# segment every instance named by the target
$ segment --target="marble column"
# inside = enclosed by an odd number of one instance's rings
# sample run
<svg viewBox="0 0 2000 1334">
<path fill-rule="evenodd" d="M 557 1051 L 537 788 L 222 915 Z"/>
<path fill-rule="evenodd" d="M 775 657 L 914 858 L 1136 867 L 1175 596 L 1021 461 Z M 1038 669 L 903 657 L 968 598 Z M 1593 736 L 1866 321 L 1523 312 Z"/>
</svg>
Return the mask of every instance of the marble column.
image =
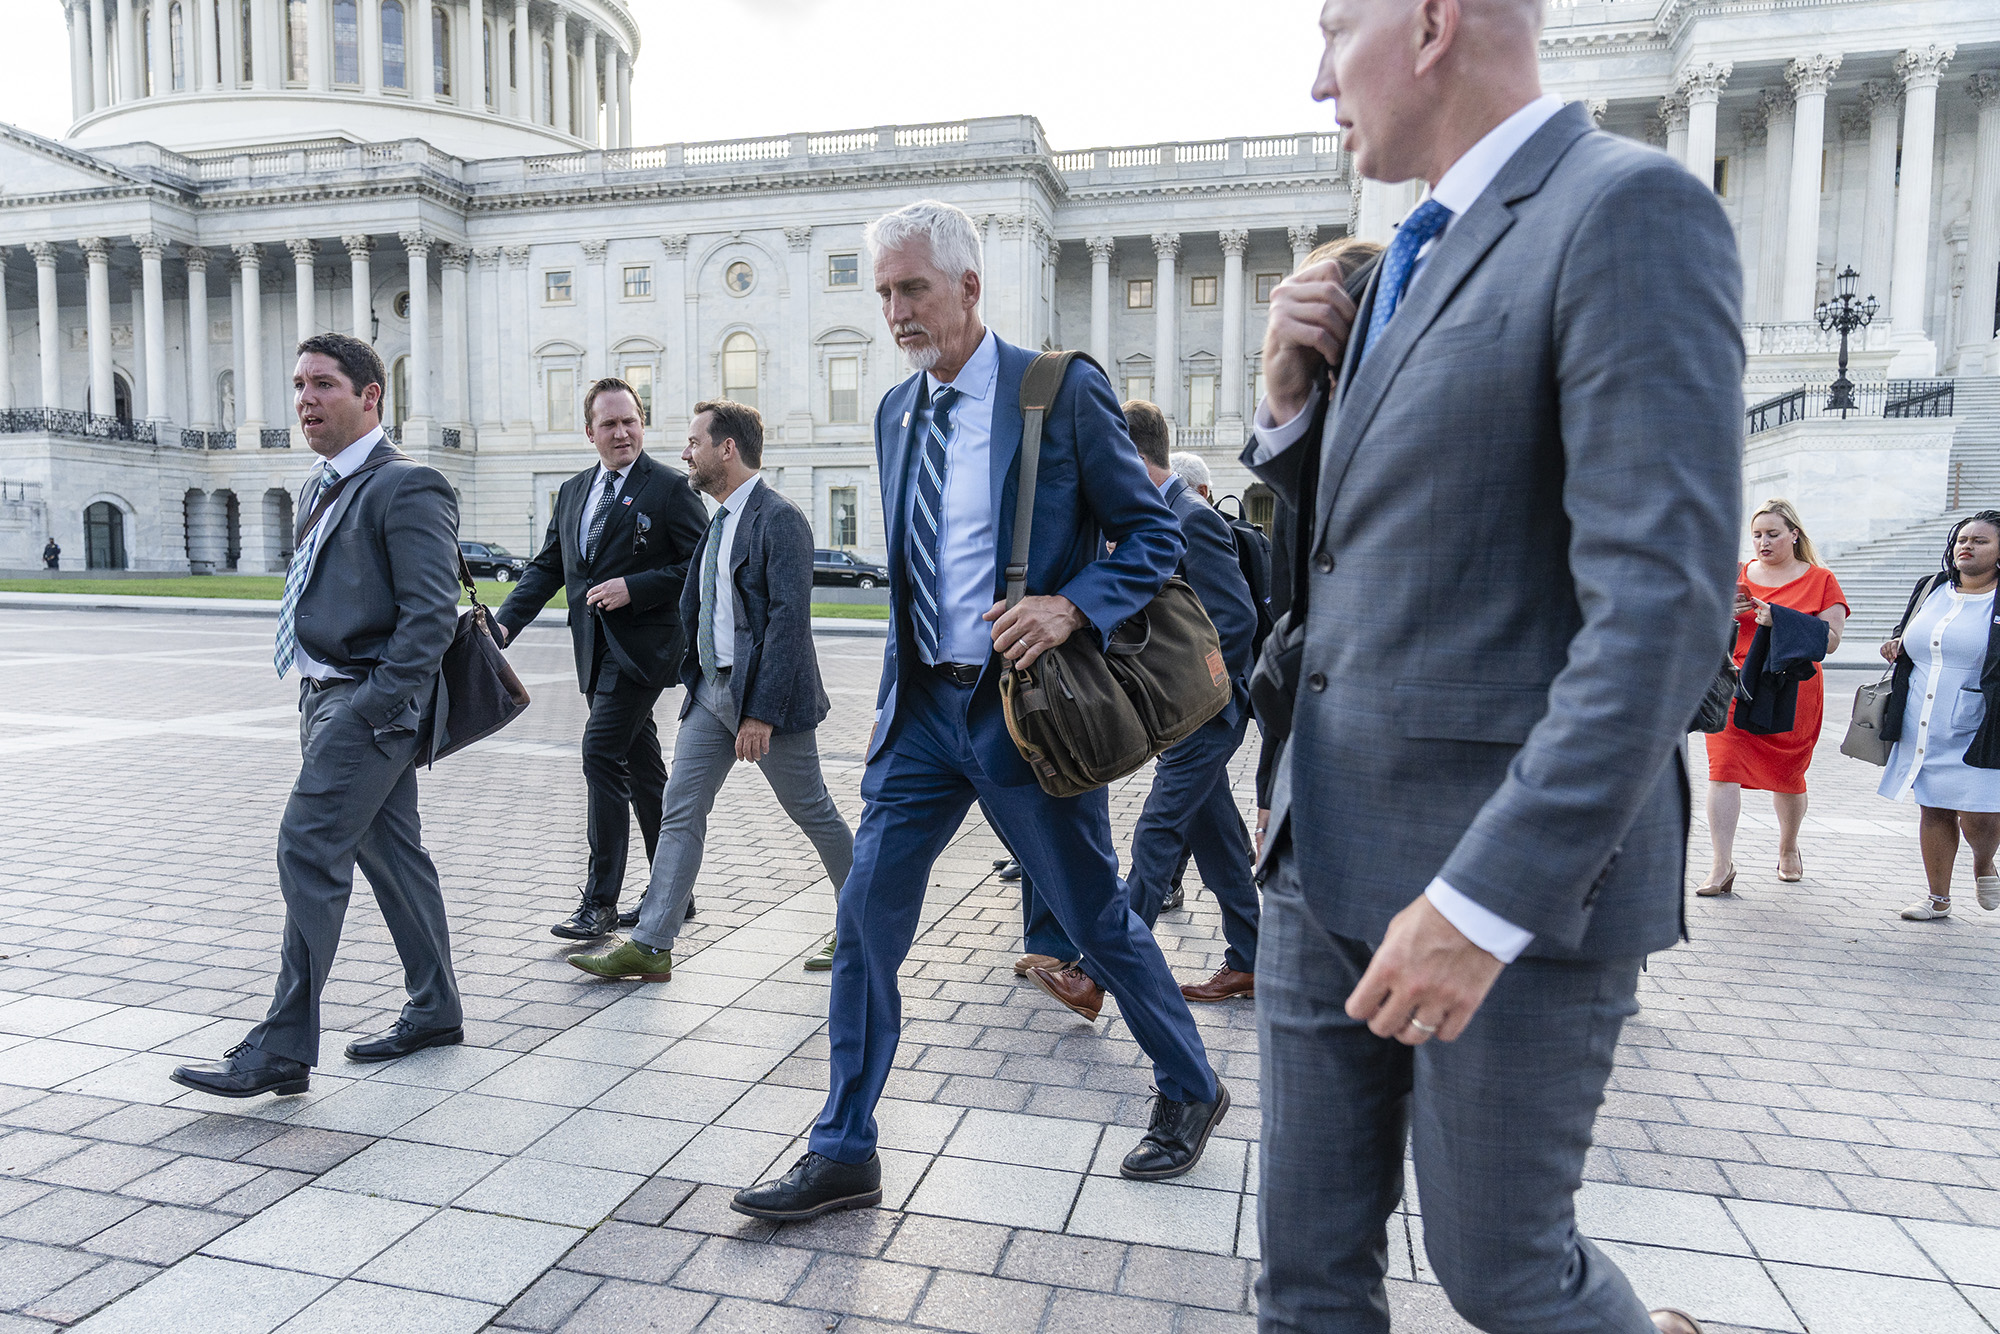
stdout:
<svg viewBox="0 0 2000 1334">
<path fill-rule="evenodd" d="M 514 78 L 512 113 L 516 119 L 529 121 L 533 120 L 533 73 L 530 43 L 530 14 L 528 0 L 516 0 L 513 30 Z"/>
<path fill-rule="evenodd" d="M 117 47 L 119 82 L 118 102 L 131 102 L 144 94 L 140 79 L 140 53 L 138 7 L 137 0 L 117 0 Z"/>
<path fill-rule="evenodd" d="M 354 336 L 372 344 L 374 336 L 372 330 L 373 322 L 371 260 L 372 239 L 364 234 L 350 234 L 341 238 L 350 260 L 350 296 L 352 329 Z"/>
<path fill-rule="evenodd" d="M 1764 164 L 1763 195 L 1757 261 L 1757 277 L 1751 307 L 1754 321 L 1775 322 L 1781 318 L 1784 244 L 1788 225 L 1788 205 L 1794 137 L 1794 110 L 1791 90 L 1787 88 L 1762 90 L 1759 109 L 1764 118 L 1767 143 Z"/>
<path fill-rule="evenodd" d="M 1890 304 L 1892 320 L 1891 339 L 1898 350 L 1892 374 L 1927 377 L 1936 371 L 1936 344 L 1925 336 L 1926 302 L 1935 142 L 1937 87 L 1943 71 L 1955 52 L 1955 46 L 1935 44 L 1903 51 L 1894 64 L 1905 91 L 1902 156 L 1893 250 Z"/>
<path fill-rule="evenodd" d="M 161 97 L 169 95 L 173 90 L 170 35 L 166 6 L 167 0 L 152 0 L 150 23 L 143 8 L 138 9 L 137 16 L 146 50 L 145 62 L 147 77 L 141 79 L 141 90 L 146 96 Z"/>
<path fill-rule="evenodd" d="M 1822 186 L 1821 178 L 1827 89 L 1841 62 L 1841 55 L 1818 54 L 1795 59 L 1786 67 L 1785 76 L 1795 95 L 1794 131 L 1779 320 L 1786 322 L 1805 322 L 1812 318 L 1816 292 Z"/>
<path fill-rule="evenodd" d="M 455 52 L 453 89 L 455 103 L 470 112 L 484 109 L 484 41 L 483 0 L 455 0 L 450 11 Z"/>
<path fill-rule="evenodd" d="M 1292 272 L 1296 272 L 1304 267 L 1308 256 L 1316 246 L 1317 227 L 1309 224 L 1299 224 L 1288 227 L 1287 231 L 1288 241 L 1292 254 Z"/>
<path fill-rule="evenodd" d="M 192 92 L 205 92 L 216 88 L 215 43 L 213 30 L 213 9 L 211 0 L 190 0 L 184 12 L 184 35 L 189 47 L 187 58 L 188 89 Z"/>
<path fill-rule="evenodd" d="M 250 7 L 250 32 L 246 34 L 251 54 L 251 86 L 257 90 L 268 90 L 282 83 L 281 74 L 274 82 L 273 60 L 273 34 L 272 23 L 275 16 L 271 11 L 271 6 L 263 0 L 252 0 Z M 239 386 L 239 403 L 243 386 Z M 261 426 L 262 419 L 260 415 L 257 420 Z"/>
<path fill-rule="evenodd" d="M 607 306 L 610 296 L 607 287 L 606 257 L 608 241 L 597 239 L 582 241 L 581 246 L 585 260 L 584 270 L 579 274 L 586 341 L 582 373 L 586 381 L 610 374 L 608 367 Z"/>
<path fill-rule="evenodd" d="M 286 246 L 293 258 L 294 269 L 295 320 L 297 341 L 302 342 L 321 331 L 317 317 L 314 284 L 315 244 L 310 238 L 294 238 L 286 241 Z"/>
<path fill-rule="evenodd" d="M 432 326 L 427 259 L 436 239 L 425 232 L 413 230 L 399 234 L 408 258 L 409 319 L 411 341 L 407 381 L 409 397 L 406 426 L 414 428 L 415 443 L 426 445 L 434 443 L 428 429 L 433 413 L 431 394 L 431 343 Z"/>
<path fill-rule="evenodd" d="M 1900 89 L 1886 81 L 1871 80 L 1861 85 L 1859 106 L 1869 128 L 1862 240 L 1859 264 L 1860 294 L 1890 297 L 1894 228 L 1900 101 Z"/>
<path fill-rule="evenodd" d="M 583 85 L 581 103 L 582 122 L 577 131 L 589 144 L 596 145 L 602 142 L 600 132 L 600 84 L 597 30 L 586 21 L 582 23 L 581 48 L 583 61 L 581 75 Z"/>
<path fill-rule="evenodd" d="M 604 146 L 613 149 L 619 147 L 623 140 L 621 112 L 617 96 L 617 49 L 615 39 L 605 53 L 602 69 L 604 100 Z"/>
<path fill-rule="evenodd" d="M 258 434 L 267 422 L 264 417 L 263 376 L 261 257 L 259 245 L 252 243 L 238 243 L 231 247 L 238 261 L 241 298 L 235 330 L 235 340 L 241 373 L 236 385 L 239 447 L 256 448 L 259 444 Z"/>
<path fill-rule="evenodd" d="M 59 251 L 55 242 L 30 242 L 27 247 L 36 264 L 37 282 L 41 393 L 41 406 L 51 409 L 60 408 L 60 314 L 56 268 Z"/>
<path fill-rule="evenodd" d="M 478 419 L 483 427 L 498 430 L 502 422 L 500 340 L 502 323 L 499 281 L 500 247 L 479 247 L 474 253 L 479 265 L 479 302 L 480 364 Z"/>
<path fill-rule="evenodd" d="M 100 416 L 115 416 L 115 392 L 111 351 L 111 321 L 108 259 L 109 243 L 101 237 L 85 237 L 78 240 L 87 261 L 86 334 L 89 364 L 90 411 Z"/>
<path fill-rule="evenodd" d="M 7 246 L 0 245 L 0 411 L 10 410 L 15 406 L 13 392 L 11 355 L 12 345 L 11 322 L 6 293 Z"/>
<path fill-rule="evenodd" d="M 1666 153 L 1685 166 L 1688 160 L 1688 130 L 1690 118 L 1688 101 L 1677 91 L 1661 100 L 1657 113 L 1666 132 Z"/>
<path fill-rule="evenodd" d="M 1109 375 L 1113 374 L 1110 348 L 1110 269 L 1115 250 L 1115 239 L 1110 237 L 1094 237 L 1086 241 L 1091 260 L 1090 354 Z"/>
<path fill-rule="evenodd" d="M 309 89 L 316 91 L 330 90 L 332 81 L 331 58 L 331 31 L 328 0 L 307 0 L 306 16 L 307 38 L 307 82 Z"/>
<path fill-rule="evenodd" d="M 794 445 L 809 443 L 813 435 L 814 416 L 810 374 L 813 359 L 810 304 L 811 287 L 809 273 L 812 227 L 801 225 L 783 229 L 787 244 L 784 348 L 785 444 Z M 776 415 L 767 411 L 767 420 Z"/>
<path fill-rule="evenodd" d="M 1181 241 L 1179 233 L 1163 232 L 1151 235 L 1157 263 L 1154 289 L 1155 331 L 1153 399 L 1171 423 L 1178 421 L 1178 284 L 1176 267 Z"/>
<path fill-rule="evenodd" d="M 1223 320 L 1219 404 L 1219 424 L 1225 423 L 1240 432 L 1245 369 L 1244 353 L 1246 308 L 1244 297 L 1243 265 L 1249 242 L 1247 230 L 1225 230 L 1219 234 L 1224 257 L 1224 268 L 1220 295 Z M 1226 443 L 1235 443 L 1234 436 Z"/>
<path fill-rule="evenodd" d="M 1733 66 L 1730 62 L 1712 63 L 1687 68 L 1680 77 L 1677 88 L 1678 94 L 1686 103 L 1688 118 L 1687 142 L 1684 160 L 1690 171 L 1706 184 L 1713 182 L 1718 106 L 1720 94 L 1732 73 Z"/>
<path fill-rule="evenodd" d="M 632 147 L 631 63 L 622 48 L 617 55 L 617 90 L 619 109 L 619 138 L 616 146 L 622 148 Z"/>
<path fill-rule="evenodd" d="M 382 91 L 382 76 L 381 61 L 383 51 L 381 17 L 381 0 L 358 0 L 357 21 L 358 54 L 360 66 L 360 80 L 363 97 L 371 99 L 379 97 Z"/>
<path fill-rule="evenodd" d="M 145 360 L 144 385 L 147 417 L 157 423 L 167 421 L 167 347 L 163 271 L 166 238 L 155 234 L 141 234 L 131 238 L 141 255 L 144 300 L 143 349 Z"/>
<path fill-rule="evenodd" d="M 126 286 L 129 325 L 132 335 L 132 377 L 129 383 L 128 405 L 132 421 L 146 420 L 150 415 L 147 368 L 148 355 L 144 333 L 146 322 L 146 304 L 142 281 L 137 277 L 130 277 Z"/>
<path fill-rule="evenodd" d="M 531 303 L 529 285 L 530 245 L 513 245 L 503 249 L 508 268 L 508 288 L 500 310 L 513 312 L 501 317 L 504 332 L 501 364 L 517 368 L 517 373 L 502 376 L 502 384 L 506 387 L 505 408 L 510 429 L 532 431 L 533 411 L 532 395 L 536 377 L 531 370 L 530 333 Z"/>
<path fill-rule="evenodd" d="M 68 4 L 66 10 L 71 62 L 72 120 L 80 120 L 94 109 L 92 98 L 93 76 L 90 59 L 89 33 L 89 9 L 81 4 Z"/>
<path fill-rule="evenodd" d="M 93 109 L 104 109 L 110 105 L 110 60 L 106 34 L 106 0 L 89 0 L 90 49 Z"/>
<path fill-rule="evenodd" d="M 432 0 L 406 0 L 406 50 L 409 63 L 408 78 L 413 99 L 420 103 L 431 103 L 437 100 L 435 89 L 435 55 L 433 47 Z"/>
<path fill-rule="evenodd" d="M 2000 72 L 1975 72 L 1966 90 L 1977 109 L 1977 132 L 1969 217 L 1967 276 L 1961 310 L 1957 370 L 1960 375 L 2000 374 L 2000 348 L 1995 339 L 1996 271 L 2000 271 Z"/>
<path fill-rule="evenodd" d="M 575 134 L 571 110 L 570 85 L 568 66 L 568 49 L 567 9 L 559 2 L 555 5 L 550 42 L 552 51 L 551 123 L 559 133 Z"/>
<path fill-rule="evenodd" d="M 443 364 L 444 376 L 443 412 L 445 421 L 458 427 L 470 421 L 467 406 L 467 266 L 471 256 L 469 251 L 459 246 L 447 246 L 441 251 Z"/>
<path fill-rule="evenodd" d="M 694 309 L 686 280 L 686 257 L 689 238 L 684 234 L 665 234 L 660 237 L 665 256 L 660 293 L 663 333 L 674 328 L 673 321 L 679 321 L 679 347 L 671 340 L 662 360 L 662 384 L 656 387 L 655 422 L 674 439 L 683 434 L 692 401 L 688 369 L 693 356 L 692 339 Z"/>
<path fill-rule="evenodd" d="M 188 382 L 188 424 L 198 429 L 213 429 L 215 425 L 210 349 L 209 306 L 207 287 L 208 250 L 191 246 L 184 249 L 187 284 L 187 318 L 188 324 L 186 358 Z"/>
</svg>

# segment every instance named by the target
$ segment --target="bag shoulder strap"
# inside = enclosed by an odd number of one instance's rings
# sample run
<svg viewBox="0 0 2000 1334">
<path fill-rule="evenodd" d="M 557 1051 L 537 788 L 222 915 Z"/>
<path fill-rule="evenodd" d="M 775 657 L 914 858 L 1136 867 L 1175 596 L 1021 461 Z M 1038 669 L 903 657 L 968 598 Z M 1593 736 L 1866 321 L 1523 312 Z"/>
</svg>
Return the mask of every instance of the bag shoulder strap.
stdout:
<svg viewBox="0 0 2000 1334">
<path fill-rule="evenodd" d="M 1907 627 L 1909 621 L 1928 598 L 1948 576 L 1941 571 L 1931 576 L 1926 583 L 1921 584 L 1914 590 L 1909 602 L 1891 637 L 1900 638 Z"/>
<path fill-rule="evenodd" d="M 1044 420 L 1062 384 L 1070 363 L 1080 358 L 1103 373 L 1094 359 L 1076 349 L 1039 353 L 1024 375 L 1018 395 L 1023 419 L 1020 453 L 1020 467 L 1011 558 L 1005 570 L 1007 606 L 1012 607 L 1023 598 L 1031 544 L 1035 490 L 1039 465 L 1039 452 Z"/>
<path fill-rule="evenodd" d="M 407 455 L 398 452 L 371 459 L 350 473 L 342 476 L 321 492 L 310 512 L 306 515 L 295 532 L 295 549 L 303 544 L 305 537 L 312 529 L 350 482 L 366 473 L 391 462 L 400 460 L 411 461 Z"/>
</svg>

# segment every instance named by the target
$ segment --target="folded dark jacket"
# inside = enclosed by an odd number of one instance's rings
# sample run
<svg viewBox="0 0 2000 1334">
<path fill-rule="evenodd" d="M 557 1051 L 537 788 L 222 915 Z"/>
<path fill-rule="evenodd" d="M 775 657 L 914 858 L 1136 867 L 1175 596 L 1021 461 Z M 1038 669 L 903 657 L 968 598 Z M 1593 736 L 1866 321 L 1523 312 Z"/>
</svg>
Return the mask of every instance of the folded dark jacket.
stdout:
<svg viewBox="0 0 2000 1334">
<path fill-rule="evenodd" d="M 1798 683 L 1811 678 L 1818 669 L 1812 664 L 1824 658 L 1830 638 L 1830 624 L 1819 618 L 1772 603 L 1772 625 L 1758 628 L 1746 656 L 1737 685 L 1734 721 L 1740 730 L 1754 734 L 1780 734 L 1795 730 Z"/>
</svg>

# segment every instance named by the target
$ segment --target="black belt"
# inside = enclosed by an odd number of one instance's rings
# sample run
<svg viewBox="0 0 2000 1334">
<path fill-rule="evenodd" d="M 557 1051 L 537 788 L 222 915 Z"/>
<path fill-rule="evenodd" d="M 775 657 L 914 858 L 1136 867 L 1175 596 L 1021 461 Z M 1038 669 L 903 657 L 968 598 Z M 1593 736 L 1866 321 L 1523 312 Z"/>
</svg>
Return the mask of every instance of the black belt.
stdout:
<svg viewBox="0 0 2000 1334">
<path fill-rule="evenodd" d="M 322 679 L 308 676 L 301 678 L 307 689 L 313 693 L 318 693 L 336 686 L 356 684 L 352 678 L 340 678 Z"/>
<path fill-rule="evenodd" d="M 953 684 L 962 687 L 971 687 L 977 684 L 983 668 L 978 665 L 939 662 L 930 666 L 931 671 Z"/>
</svg>

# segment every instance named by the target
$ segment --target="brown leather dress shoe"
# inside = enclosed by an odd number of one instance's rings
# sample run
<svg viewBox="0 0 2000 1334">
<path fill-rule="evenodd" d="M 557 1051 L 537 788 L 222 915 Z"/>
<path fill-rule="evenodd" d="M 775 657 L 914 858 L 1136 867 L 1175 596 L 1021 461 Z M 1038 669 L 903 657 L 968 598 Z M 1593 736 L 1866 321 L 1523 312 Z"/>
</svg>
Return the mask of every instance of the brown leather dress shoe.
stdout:
<svg viewBox="0 0 2000 1334">
<path fill-rule="evenodd" d="M 1105 999 L 1104 989 L 1087 976 L 1077 963 L 1056 969 L 1041 967 L 1030 968 L 1026 975 L 1034 984 L 1073 1012 L 1093 1022 L 1098 1018 Z"/>
<path fill-rule="evenodd" d="M 1025 977 L 1032 968 L 1061 969 L 1062 961 L 1051 956 L 1029 953 L 1020 957 L 1013 965 L 1013 972 L 1018 977 Z"/>
<path fill-rule="evenodd" d="M 1232 969 L 1226 966 L 1217 971 L 1207 982 L 1180 986 L 1183 997 L 1192 1002 L 1217 1002 L 1239 997 L 1254 998 L 1254 974 Z"/>
<path fill-rule="evenodd" d="M 1670 1308 L 1664 1308 L 1650 1312 L 1651 1319 L 1656 1329 L 1662 1334 L 1704 1334 L 1703 1327 L 1685 1312 Z"/>
</svg>

